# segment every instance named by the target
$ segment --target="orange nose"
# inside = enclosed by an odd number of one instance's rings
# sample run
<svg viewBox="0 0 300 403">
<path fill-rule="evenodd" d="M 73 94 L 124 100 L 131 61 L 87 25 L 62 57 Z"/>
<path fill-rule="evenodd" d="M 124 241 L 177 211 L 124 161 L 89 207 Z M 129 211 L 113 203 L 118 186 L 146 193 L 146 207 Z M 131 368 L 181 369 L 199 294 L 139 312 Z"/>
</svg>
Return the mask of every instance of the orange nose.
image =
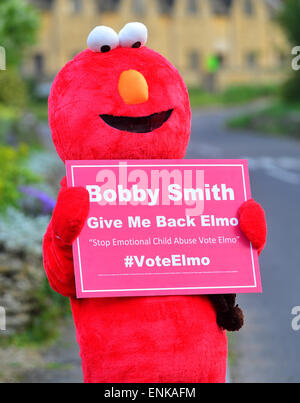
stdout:
<svg viewBox="0 0 300 403">
<path fill-rule="evenodd" d="M 119 79 L 118 88 L 120 95 L 125 103 L 129 105 L 144 103 L 148 101 L 149 97 L 149 91 L 147 82 L 144 76 L 139 72 L 135 70 L 128 70 L 123 72 L 122 72 Z"/>
</svg>

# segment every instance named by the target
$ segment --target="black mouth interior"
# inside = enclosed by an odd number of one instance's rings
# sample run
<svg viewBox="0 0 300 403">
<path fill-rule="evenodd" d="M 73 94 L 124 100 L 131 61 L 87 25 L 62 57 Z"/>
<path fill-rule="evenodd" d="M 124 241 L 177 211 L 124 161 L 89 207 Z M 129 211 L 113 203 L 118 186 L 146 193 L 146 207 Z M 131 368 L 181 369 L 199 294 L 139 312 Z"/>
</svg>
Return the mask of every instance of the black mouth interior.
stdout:
<svg viewBox="0 0 300 403">
<path fill-rule="evenodd" d="M 174 109 L 170 109 L 170 110 L 158 113 L 143 117 L 129 117 L 123 116 L 103 115 L 99 115 L 103 120 L 107 124 L 112 127 L 121 131 L 125 131 L 133 133 L 146 133 L 151 132 L 161 127 L 170 117 Z"/>
</svg>

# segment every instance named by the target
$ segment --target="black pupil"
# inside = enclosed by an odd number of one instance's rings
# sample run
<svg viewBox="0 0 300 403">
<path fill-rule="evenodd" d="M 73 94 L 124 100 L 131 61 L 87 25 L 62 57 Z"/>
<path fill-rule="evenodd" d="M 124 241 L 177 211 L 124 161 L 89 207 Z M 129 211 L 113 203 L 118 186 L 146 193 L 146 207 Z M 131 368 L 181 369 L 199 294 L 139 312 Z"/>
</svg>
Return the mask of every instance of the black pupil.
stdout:
<svg viewBox="0 0 300 403">
<path fill-rule="evenodd" d="M 141 42 L 137 41 L 139 42 L 135 42 L 132 46 L 132 48 L 137 48 L 141 47 Z"/>
<path fill-rule="evenodd" d="M 110 46 L 106 45 L 105 45 L 101 47 L 101 52 L 104 53 L 109 52 L 111 50 Z"/>
</svg>

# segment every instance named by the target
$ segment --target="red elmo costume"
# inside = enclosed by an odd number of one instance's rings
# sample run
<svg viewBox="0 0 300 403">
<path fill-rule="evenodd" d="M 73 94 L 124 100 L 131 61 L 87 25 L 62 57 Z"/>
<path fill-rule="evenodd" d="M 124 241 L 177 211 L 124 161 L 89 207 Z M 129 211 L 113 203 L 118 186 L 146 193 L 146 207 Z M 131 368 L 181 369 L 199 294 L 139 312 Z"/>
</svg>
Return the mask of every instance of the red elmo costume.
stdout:
<svg viewBox="0 0 300 403">
<path fill-rule="evenodd" d="M 70 297 L 80 351 L 85 382 L 224 382 L 226 374 L 227 348 L 226 332 L 220 326 L 230 329 L 231 324 L 223 325 L 210 298 L 205 296 L 187 296 L 120 298 L 76 299 L 72 250 L 72 244 L 81 231 L 89 211 L 88 192 L 82 188 L 67 188 L 64 178 L 55 209 L 44 239 L 44 265 L 52 289 L 65 296 Z M 53 84 L 49 101 L 49 114 L 54 143 L 62 160 L 127 159 L 175 159 L 184 157 L 190 134 L 190 108 L 188 94 L 183 81 L 176 69 L 161 55 L 145 47 L 138 27 L 130 23 L 127 41 L 117 44 L 115 35 L 108 28 L 100 27 L 90 49 L 79 54 L 60 71 Z M 252 200 L 242 206 L 240 212 L 240 226 L 256 248 L 262 249 L 267 234 L 263 210 Z M 227 306 L 225 298 L 222 305 Z"/>
</svg>

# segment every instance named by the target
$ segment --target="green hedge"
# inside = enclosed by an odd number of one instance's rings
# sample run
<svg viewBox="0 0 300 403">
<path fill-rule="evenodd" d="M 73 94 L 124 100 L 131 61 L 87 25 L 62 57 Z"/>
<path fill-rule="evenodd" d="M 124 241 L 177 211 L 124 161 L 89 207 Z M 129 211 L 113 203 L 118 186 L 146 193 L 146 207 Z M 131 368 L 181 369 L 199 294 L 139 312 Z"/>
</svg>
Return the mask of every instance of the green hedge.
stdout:
<svg viewBox="0 0 300 403">
<path fill-rule="evenodd" d="M 22 144 L 19 148 L 15 149 L 9 146 L 0 146 L 0 201 L 1 199 L 0 208 L 0 213 L 5 212 L 8 207 L 18 207 L 21 196 L 19 189 L 20 186 L 35 183 L 39 181 L 39 178 L 26 168 L 26 160 L 28 156 L 28 147 Z"/>
<path fill-rule="evenodd" d="M 261 85 L 257 86 L 251 85 L 238 85 L 236 86 L 230 86 L 226 89 L 220 92 L 213 93 L 207 92 L 200 88 L 190 88 L 189 92 L 191 104 L 192 107 L 223 106 L 226 106 L 242 104 L 253 101 L 260 98 L 274 96 L 278 95 L 278 87 L 274 85 Z"/>
</svg>

